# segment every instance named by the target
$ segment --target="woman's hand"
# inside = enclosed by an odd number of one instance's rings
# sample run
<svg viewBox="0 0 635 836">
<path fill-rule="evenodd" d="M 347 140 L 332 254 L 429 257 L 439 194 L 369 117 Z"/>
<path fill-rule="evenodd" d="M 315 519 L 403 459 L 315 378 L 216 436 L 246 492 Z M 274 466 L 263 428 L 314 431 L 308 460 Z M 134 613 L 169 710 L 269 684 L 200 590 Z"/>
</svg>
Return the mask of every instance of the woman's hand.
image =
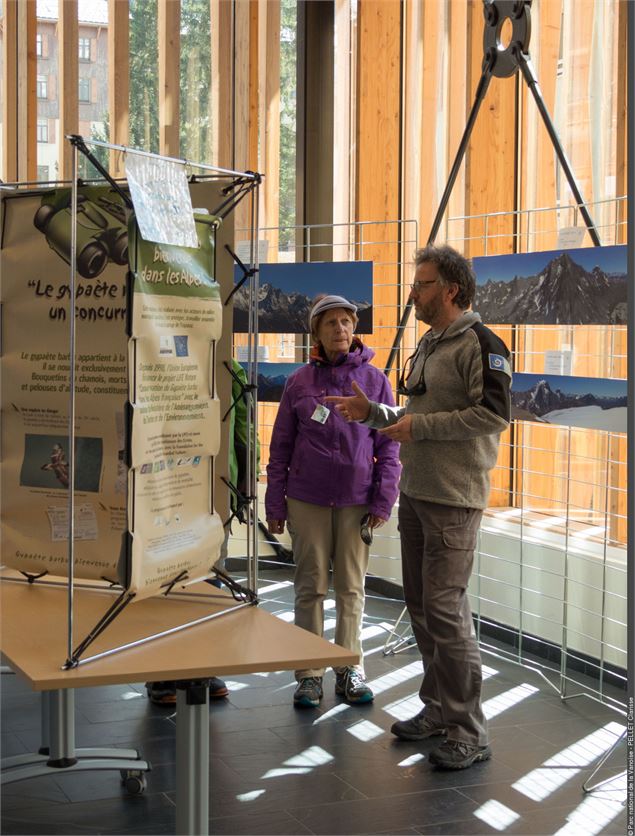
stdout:
<svg viewBox="0 0 635 836">
<path fill-rule="evenodd" d="M 379 516 L 373 514 L 369 514 L 368 527 L 372 529 L 378 528 L 385 524 L 387 520 Z"/>
<path fill-rule="evenodd" d="M 267 520 L 268 532 L 272 535 L 278 535 L 284 533 L 285 521 L 283 520 L 277 520 L 271 519 Z"/>
<path fill-rule="evenodd" d="M 356 381 L 352 381 L 351 386 L 356 395 L 347 397 L 341 396 L 327 396 L 323 398 L 325 402 L 334 403 L 336 411 L 347 421 L 363 421 L 367 419 L 370 411 L 370 402 L 364 391 L 360 388 Z"/>
</svg>

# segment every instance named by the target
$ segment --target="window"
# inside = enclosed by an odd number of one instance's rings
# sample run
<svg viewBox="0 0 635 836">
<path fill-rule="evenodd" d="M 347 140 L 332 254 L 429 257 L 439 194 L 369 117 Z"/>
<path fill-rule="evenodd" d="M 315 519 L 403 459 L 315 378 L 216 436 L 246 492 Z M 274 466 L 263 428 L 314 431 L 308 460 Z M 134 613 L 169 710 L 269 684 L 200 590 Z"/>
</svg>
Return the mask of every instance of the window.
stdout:
<svg viewBox="0 0 635 836">
<path fill-rule="evenodd" d="M 38 99 L 48 99 L 48 89 L 47 78 L 44 76 L 38 76 L 36 83 L 36 95 Z"/>
<path fill-rule="evenodd" d="M 36 57 L 43 57 L 43 37 L 41 33 L 36 33 Z"/>
<path fill-rule="evenodd" d="M 37 131 L 37 143 L 48 143 L 48 119 L 38 119 L 36 131 Z"/>
<path fill-rule="evenodd" d="M 91 100 L 90 95 L 90 78 L 79 78 L 79 91 L 78 96 L 79 102 L 86 103 L 90 103 Z"/>
<path fill-rule="evenodd" d="M 91 61 L 91 38 L 84 38 L 80 37 L 78 40 L 79 48 L 79 60 L 84 61 Z"/>
</svg>

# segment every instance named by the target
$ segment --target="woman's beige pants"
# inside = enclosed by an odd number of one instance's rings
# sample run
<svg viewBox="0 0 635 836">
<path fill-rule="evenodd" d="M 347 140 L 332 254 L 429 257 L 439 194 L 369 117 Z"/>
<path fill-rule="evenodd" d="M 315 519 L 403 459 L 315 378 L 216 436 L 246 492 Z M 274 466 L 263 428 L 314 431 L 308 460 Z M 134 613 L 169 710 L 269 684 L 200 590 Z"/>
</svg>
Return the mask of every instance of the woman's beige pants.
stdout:
<svg viewBox="0 0 635 836">
<path fill-rule="evenodd" d="M 364 582 L 368 566 L 369 550 L 360 537 L 360 520 L 368 510 L 365 505 L 336 508 L 321 506 L 287 498 L 288 518 L 287 522 L 292 541 L 295 570 L 294 582 L 295 594 L 295 624 L 319 636 L 323 636 L 324 620 L 324 603 L 329 587 L 329 569 L 332 563 L 335 600 L 335 643 L 360 655 L 359 671 L 363 670 L 361 639 L 361 628 L 365 597 Z M 323 676 L 325 669 L 296 670 L 296 679 L 314 676 Z"/>
</svg>

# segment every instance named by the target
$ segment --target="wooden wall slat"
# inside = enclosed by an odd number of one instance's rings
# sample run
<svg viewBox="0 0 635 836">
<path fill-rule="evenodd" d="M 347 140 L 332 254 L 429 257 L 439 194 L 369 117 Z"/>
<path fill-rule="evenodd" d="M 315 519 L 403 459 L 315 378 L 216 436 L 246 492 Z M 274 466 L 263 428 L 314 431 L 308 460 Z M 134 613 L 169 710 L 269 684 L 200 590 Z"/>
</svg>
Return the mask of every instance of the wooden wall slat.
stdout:
<svg viewBox="0 0 635 836">
<path fill-rule="evenodd" d="M 509 78 L 493 78 L 476 121 L 467 153 L 465 186 L 466 200 L 466 214 L 471 215 L 513 211 L 515 206 L 516 110 L 516 92 L 517 76 Z M 486 221 L 475 219 L 468 224 L 468 239 L 466 250 L 470 256 L 513 252 L 514 221 L 510 215 Z M 468 87 L 472 101 L 481 75 L 484 20 L 482 2 L 470 0 L 468 10 Z M 486 247 L 484 239 L 486 235 L 489 239 Z"/>
<path fill-rule="evenodd" d="M 18 180 L 37 180 L 37 159 L 36 126 L 37 116 L 36 83 L 37 62 L 36 55 L 36 0 L 23 0 L 18 5 L 18 123 L 19 145 L 22 150 L 18 160 Z"/>
<path fill-rule="evenodd" d="M 108 69 L 109 139 L 111 143 L 125 146 L 129 145 L 129 0 L 108 0 Z M 120 177 L 124 175 L 122 155 L 110 150 L 109 170 L 113 176 Z"/>
<path fill-rule="evenodd" d="M 520 85 L 522 108 L 522 121 L 520 171 L 520 205 L 525 208 L 538 208 L 555 206 L 557 202 L 556 185 L 556 160 L 554 148 L 527 85 L 523 81 Z M 560 47 L 562 0 L 551 0 L 538 6 L 539 19 L 531 21 L 540 33 L 540 38 L 533 37 L 530 52 L 545 103 L 551 117 L 555 120 L 556 88 Z M 521 236 L 519 249 L 523 251 L 534 251 L 554 248 L 557 241 L 558 216 L 556 212 L 533 213 L 530 220 L 525 216 L 521 216 L 520 225 Z"/>
<path fill-rule="evenodd" d="M 402 105 L 403 121 L 403 161 L 402 218 L 413 219 L 421 225 L 421 191 L 419 184 L 422 167 L 422 152 L 424 112 L 420 104 L 424 62 L 423 21 L 423 7 L 421 3 L 412 2 L 406 4 L 405 10 L 404 55 L 404 85 Z M 426 112 L 427 121 L 427 128 L 434 136 L 438 114 L 434 112 Z M 426 233 L 425 229 L 419 228 L 419 245 Z M 426 156 L 426 166 L 430 159 Z"/>
<path fill-rule="evenodd" d="M 412 103 L 421 107 L 420 159 L 422 163 L 419 178 L 420 197 L 419 202 L 420 239 L 423 245 L 428 241 L 433 221 L 436 215 L 447 177 L 448 167 L 446 163 L 445 114 L 440 106 L 445 85 L 444 69 L 446 10 L 445 3 L 423 3 L 422 24 L 423 67 L 418 82 L 419 98 Z M 440 242 L 443 236 L 437 235 L 436 241 Z"/>
<path fill-rule="evenodd" d="M 400 181 L 401 114 L 400 109 L 401 59 L 401 4 L 385 0 L 360 0 L 358 5 L 356 164 L 356 185 L 355 218 L 360 221 L 393 221 L 399 218 L 401 206 Z M 380 367 L 384 364 L 393 341 L 397 323 L 400 271 L 399 228 L 392 223 L 359 230 L 360 237 L 367 232 L 372 241 L 361 246 L 359 237 L 357 256 L 374 261 L 373 324 L 372 346 L 376 349 L 375 364 Z"/>
<path fill-rule="evenodd" d="M 65 179 L 72 179 L 72 148 L 65 136 L 78 133 L 78 5 L 77 0 L 62 0 L 59 4 L 59 34 L 58 38 L 59 60 L 59 97 L 60 131 L 59 140 L 60 178 Z"/>
<path fill-rule="evenodd" d="M 261 132 L 260 147 L 261 151 L 258 170 L 264 173 L 264 182 L 261 191 L 262 200 L 261 225 L 269 228 L 265 235 L 269 242 L 269 261 L 277 261 L 278 243 L 279 236 L 277 229 L 279 218 L 280 164 L 280 0 L 271 0 L 260 7 L 260 44 L 259 53 L 261 58 L 259 71 L 261 112 L 260 125 Z"/>
<path fill-rule="evenodd" d="M 350 257 L 350 229 L 347 225 L 351 218 L 351 193 L 353 185 L 354 167 L 351 160 L 351 116 L 354 99 L 354 87 L 351 82 L 351 52 L 353 44 L 351 25 L 351 0 L 335 0 L 334 19 L 334 74 L 333 97 L 333 120 L 337 128 L 333 137 L 333 224 L 333 252 L 335 260 L 345 260 Z"/>
<path fill-rule="evenodd" d="M 593 38 L 593 27 L 595 7 L 595 0 L 563 0 L 563 24 L 564 58 L 563 71 L 566 84 L 566 113 L 564 117 L 565 128 L 561 138 L 583 196 L 587 203 L 594 200 L 593 170 L 590 140 L 591 118 L 589 95 L 590 67 L 590 55 Z M 562 177 L 562 190 L 561 200 L 574 202 L 566 180 Z M 587 240 L 582 246 L 591 246 L 591 241 Z"/>
<path fill-rule="evenodd" d="M 259 137 L 259 75 L 260 57 L 259 22 L 259 0 L 249 0 L 249 65 L 248 132 L 248 155 L 246 168 L 250 170 L 258 170 Z"/>
<path fill-rule="evenodd" d="M 159 109 L 159 150 L 161 154 L 180 158 L 180 115 L 179 108 L 180 86 L 180 0 L 158 0 L 158 51 Z"/>
<path fill-rule="evenodd" d="M 18 178 L 18 106 L 17 73 L 18 25 L 18 5 L 17 0 L 6 0 L 4 5 L 2 41 L 3 57 L 2 77 L 3 87 L 3 129 L 2 134 L 3 152 L 2 156 L 3 164 L 3 170 L 2 179 L 8 182 L 15 182 Z"/>
<path fill-rule="evenodd" d="M 628 195 L 628 113 L 627 109 L 628 101 L 628 78 L 626 65 L 628 53 L 628 0 L 620 0 L 618 10 L 617 65 L 616 150 L 616 196 Z M 624 200 L 621 205 L 619 220 L 625 222 L 618 228 L 617 243 L 626 243 L 627 239 L 627 204 Z"/>
<path fill-rule="evenodd" d="M 448 134 L 447 174 L 453 162 L 461 140 L 474 91 L 467 87 L 467 20 L 468 8 L 464 0 L 451 0 L 448 9 L 449 13 L 448 26 L 449 39 L 448 52 Z M 459 218 L 465 215 L 466 200 L 465 191 L 465 163 L 459 171 L 448 205 L 447 217 Z M 465 235 L 465 222 L 454 222 L 439 239 L 461 240 Z M 462 241 L 458 248 L 463 249 Z"/>
</svg>

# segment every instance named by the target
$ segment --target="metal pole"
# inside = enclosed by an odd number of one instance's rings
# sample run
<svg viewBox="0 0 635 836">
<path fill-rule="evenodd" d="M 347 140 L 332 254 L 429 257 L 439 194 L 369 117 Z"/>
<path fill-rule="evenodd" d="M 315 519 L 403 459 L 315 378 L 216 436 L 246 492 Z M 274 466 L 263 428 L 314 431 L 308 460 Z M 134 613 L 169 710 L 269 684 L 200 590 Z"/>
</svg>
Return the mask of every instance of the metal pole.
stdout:
<svg viewBox="0 0 635 836">
<path fill-rule="evenodd" d="M 258 174 L 253 172 L 237 171 L 230 169 L 221 168 L 207 164 L 195 162 L 182 158 L 177 158 L 158 154 L 140 149 L 120 145 L 81 137 L 81 139 L 84 144 L 141 156 L 151 157 L 153 159 L 178 163 L 184 165 L 224 175 L 238 176 L 250 180 L 257 180 Z M 67 135 L 67 139 L 73 137 Z"/>
<path fill-rule="evenodd" d="M 571 443 L 572 431 L 570 425 L 567 429 L 567 464 L 565 498 L 565 511 L 566 515 L 565 526 L 563 596 L 563 616 L 562 633 L 560 679 L 560 695 L 563 699 L 567 697 L 567 670 L 568 648 L 568 616 L 569 574 L 569 540 L 570 518 L 570 490 L 571 468 Z"/>
<path fill-rule="evenodd" d="M 49 758 L 48 765 L 66 768 L 77 762 L 75 754 L 74 701 L 74 691 L 71 687 L 67 689 L 54 690 L 49 694 L 48 707 L 50 713 L 48 726 L 49 740 Z"/>
<path fill-rule="evenodd" d="M 177 683 L 176 762 L 176 833 L 180 836 L 207 836 L 209 832 L 209 691 L 207 679 L 199 682 Z"/>
<path fill-rule="evenodd" d="M 247 465 L 247 483 L 251 500 L 248 510 L 248 535 L 251 539 L 252 550 L 252 559 L 250 568 L 248 586 L 257 593 L 258 589 L 258 489 L 257 485 L 258 449 L 258 403 L 254 388 L 250 394 L 252 423 L 248 428 L 248 436 L 252 442 L 250 454 Z M 253 350 L 253 361 L 250 382 L 253 386 L 257 385 L 258 373 L 259 320 L 258 315 L 259 285 L 259 183 L 252 191 L 251 219 L 253 255 L 252 265 L 255 269 L 252 281 L 254 293 Z"/>
<path fill-rule="evenodd" d="M 68 653 L 68 658 L 72 657 L 74 643 L 73 638 L 74 559 L 75 461 L 75 352 L 76 332 L 75 309 L 76 287 L 77 239 L 78 172 L 78 159 L 76 146 L 71 143 L 72 182 L 71 187 L 71 220 L 70 287 L 69 310 L 70 329 L 69 340 L 69 362 L 70 366 L 69 379 L 70 390 L 69 395 L 69 426 L 68 459 L 69 464 L 68 529 Z"/>
</svg>

